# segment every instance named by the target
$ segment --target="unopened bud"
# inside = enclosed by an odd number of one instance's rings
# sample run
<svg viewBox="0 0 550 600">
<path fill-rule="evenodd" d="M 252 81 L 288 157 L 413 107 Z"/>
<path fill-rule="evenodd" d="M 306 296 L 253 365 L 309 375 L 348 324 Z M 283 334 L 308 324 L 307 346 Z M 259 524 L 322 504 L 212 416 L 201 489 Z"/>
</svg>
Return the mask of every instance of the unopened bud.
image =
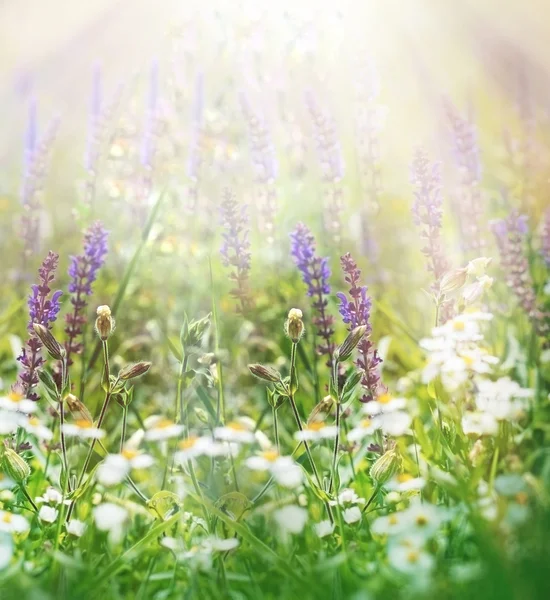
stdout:
<svg viewBox="0 0 550 600">
<path fill-rule="evenodd" d="M 16 482 L 19 483 L 27 479 L 30 474 L 30 467 L 23 458 L 10 448 L 4 448 L 2 463 L 4 470 L 7 476 Z"/>
<path fill-rule="evenodd" d="M 488 276 L 484 275 L 479 277 L 477 281 L 465 287 L 462 294 L 462 298 L 465 305 L 470 305 L 476 302 L 482 297 L 484 292 L 492 286 L 494 279 Z"/>
<path fill-rule="evenodd" d="M 371 467 L 370 471 L 370 475 L 377 485 L 382 485 L 392 478 L 401 466 L 401 458 L 395 447 L 394 449 L 389 450 L 379 457 Z"/>
<path fill-rule="evenodd" d="M 77 421 L 85 421 L 89 423 L 93 423 L 93 419 L 90 412 L 87 408 L 76 396 L 72 394 L 68 394 L 65 398 L 64 402 L 67 406 L 73 418 Z"/>
<path fill-rule="evenodd" d="M 281 379 L 280 373 L 274 369 L 270 367 L 259 364 L 249 364 L 248 367 L 251 373 L 256 377 L 262 380 L 274 383 L 278 383 Z"/>
<path fill-rule="evenodd" d="M 106 305 L 102 305 L 97 308 L 97 316 L 95 324 L 95 328 L 98 335 L 101 340 L 105 341 L 109 338 L 112 333 L 114 329 L 115 324 L 114 320 L 111 315 L 110 307 Z"/>
<path fill-rule="evenodd" d="M 345 340 L 336 351 L 334 357 L 336 361 L 344 361 L 350 358 L 353 351 L 367 331 L 368 327 L 366 325 L 362 325 L 355 328 L 350 332 Z"/>
<path fill-rule="evenodd" d="M 119 373 L 118 378 L 124 381 L 136 378 L 148 372 L 151 366 L 151 362 L 141 361 L 140 362 L 128 365 L 123 368 Z"/>
<path fill-rule="evenodd" d="M 329 395 L 320 402 L 313 408 L 308 418 L 307 423 L 309 425 L 313 423 L 324 422 L 332 409 L 335 403 L 334 399 Z"/>
<path fill-rule="evenodd" d="M 479 257 L 469 262 L 467 266 L 467 271 L 468 275 L 478 277 L 485 275 L 486 270 L 489 265 L 492 261 L 492 258 L 488 257 Z"/>
<path fill-rule="evenodd" d="M 200 421 L 205 424 L 208 424 L 209 421 L 208 416 L 205 410 L 199 407 L 195 407 L 194 410 L 195 415 L 199 421 Z"/>
<path fill-rule="evenodd" d="M 303 335 L 305 330 L 302 318 L 304 313 L 299 309 L 294 308 L 289 311 L 287 319 L 285 323 L 285 332 L 294 344 L 298 343 Z"/>
<path fill-rule="evenodd" d="M 47 350 L 52 357 L 57 360 L 61 360 L 65 357 L 66 351 L 56 339 L 48 328 L 41 324 L 33 323 L 33 329 L 36 334 Z"/>
<path fill-rule="evenodd" d="M 446 294 L 456 290 L 462 287 L 465 283 L 467 279 L 467 268 L 459 268 L 450 271 L 445 274 L 442 278 L 440 282 L 440 291 L 442 294 Z"/>
</svg>

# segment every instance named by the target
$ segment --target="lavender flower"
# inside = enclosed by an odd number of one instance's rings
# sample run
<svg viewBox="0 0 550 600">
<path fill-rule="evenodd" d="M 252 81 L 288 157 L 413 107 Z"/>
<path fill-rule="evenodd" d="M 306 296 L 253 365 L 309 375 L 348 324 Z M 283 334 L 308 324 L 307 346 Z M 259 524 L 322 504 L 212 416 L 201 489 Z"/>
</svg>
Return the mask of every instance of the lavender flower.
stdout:
<svg viewBox="0 0 550 600">
<path fill-rule="evenodd" d="M 450 129 L 452 150 L 458 173 L 458 184 L 453 204 L 458 219 L 461 235 L 461 241 L 464 252 L 475 257 L 480 256 L 485 245 L 485 241 L 482 235 L 483 223 L 483 214 L 482 197 L 480 187 L 482 177 L 480 155 L 476 126 L 469 118 L 463 117 L 451 102 L 447 101 L 445 105 Z"/>
<path fill-rule="evenodd" d="M 379 366 L 382 362 L 373 343 L 369 338 L 372 328 L 370 321 L 371 300 L 367 293 L 367 287 L 358 285 L 361 273 L 351 255 L 348 253 L 341 257 L 341 265 L 345 275 L 345 281 L 350 285 L 349 298 L 342 292 L 336 294 L 340 301 L 339 311 L 344 323 L 348 325 L 348 330 L 351 331 L 357 327 L 363 325 L 367 327 L 365 334 L 357 346 L 360 355 L 355 363 L 362 373 L 361 383 L 366 392 L 360 400 L 362 402 L 369 402 L 377 395 L 382 388 L 380 377 Z"/>
<path fill-rule="evenodd" d="M 39 249 L 40 231 L 40 216 L 41 202 L 40 195 L 47 172 L 51 150 L 59 125 L 59 119 L 52 120 L 42 137 L 38 136 L 36 100 L 31 99 L 29 110 L 27 127 L 25 137 L 24 167 L 21 194 L 21 201 L 23 210 L 20 233 L 24 243 L 24 261 Z"/>
<path fill-rule="evenodd" d="M 87 296 L 92 295 L 92 284 L 96 279 L 98 271 L 103 264 L 107 253 L 107 240 L 108 234 L 100 222 L 96 222 L 86 232 L 84 236 L 84 252 L 80 255 L 71 257 L 68 273 L 71 279 L 69 287 L 73 309 L 72 313 L 66 315 L 65 319 L 67 324 L 65 330 L 67 337 L 65 344 L 67 364 L 72 364 L 71 355 L 81 353 L 83 349 L 83 343 L 77 339 L 83 334 L 83 327 L 87 320 L 85 312 L 87 304 Z"/>
<path fill-rule="evenodd" d="M 525 254 L 525 248 L 528 232 L 528 220 L 526 215 L 520 215 L 517 211 L 513 211 L 506 219 L 495 220 L 490 224 L 495 235 L 500 254 L 501 265 L 505 275 L 507 284 L 516 295 L 520 305 L 525 312 L 533 321 L 538 332 L 543 333 L 548 329 L 544 322 L 546 316 L 538 308 L 528 261 Z"/>
<path fill-rule="evenodd" d="M 423 245 L 422 251 L 428 262 L 427 270 L 433 274 L 436 285 L 448 269 L 448 263 L 442 248 L 441 237 L 442 215 L 441 178 L 441 165 L 437 162 L 431 163 L 423 150 L 419 149 L 415 154 L 411 168 L 411 182 L 414 187 L 414 195 L 415 199 L 412 209 L 414 223 L 420 228 Z"/>
<path fill-rule="evenodd" d="M 42 343 L 36 335 L 33 328 L 33 324 L 38 323 L 51 330 L 51 325 L 56 319 L 60 309 L 60 301 L 61 291 L 56 291 L 50 296 L 51 289 L 50 285 L 54 279 L 56 270 L 58 265 L 59 255 L 50 251 L 39 269 L 39 285 L 32 285 L 32 291 L 28 300 L 29 313 L 30 319 L 28 325 L 30 336 L 17 360 L 24 366 L 19 376 L 19 386 L 26 397 L 34 401 L 40 399 L 33 389 L 39 382 L 38 373 L 45 362 L 41 355 Z"/>
<path fill-rule="evenodd" d="M 251 107 L 249 100 L 245 93 L 240 93 L 241 106 L 247 123 L 251 156 L 256 175 L 257 187 L 257 203 L 260 213 L 260 230 L 266 234 L 268 243 L 274 243 L 275 220 L 277 213 L 277 196 L 275 184 L 278 172 L 278 167 L 275 148 L 265 119 Z"/>
<path fill-rule="evenodd" d="M 543 222 L 542 231 L 542 245 L 541 249 L 543 258 L 548 268 L 550 269 L 550 209 L 547 209 Z"/>
<path fill-rule="evenodd" d="M 331 367 L 334 348 L 334 344 L 332 340 L 334 318 L 327 313 L 327 297 L 330 293 L 330 286 L 329 281 L 331 273 L 328 263 L 328 258 L 316 256 L 316 246 L 314 237 L 304 224 L 298 223 L 294 232 L 290 234 L 291 240 L 291 253 L 295 263 L 301 272 L 302 278 L 308 289 L 307 296 L 314 298 L 312 306 L 318 315 L 312 320 L 322 341 L 317 347 L 317 352 L 321 355 L 328 355 L 327 365 Z"/>
<path fill-rule="evenodd" d="M 325 183 L 324 194 L 324 202 L 325 228 L 338 245 L 341 240 L 342 227 L 341 220 L 343 209 L 343 192 L 341 181 L 344 175 L 344 163 L 340 143 L 336 131 L 334 121 L 331 115 L 319 107 L 312 92 L 308 91 L 305 98 L 307 107 L 311 116 L 319 161 L 321 167 L 322 177 Z"/>
<path fill-rule="evenodd" d="M 246 206 L 239 206 L 231 190 L 225 189 L 221 209 L 221 224 L 225 230 L 222 235 L 223 241 L 220 251 L 224 266 L 234 268 L 228 277 L 235 282 L 236 286 L 231 292 L 232 296 L 238 300 L 239 304 L 238 309 L 244 315 L 252 306 L 248 284 L 248 279 L 251 261 L 249 234 L 249 221 Z"/>
</svg>

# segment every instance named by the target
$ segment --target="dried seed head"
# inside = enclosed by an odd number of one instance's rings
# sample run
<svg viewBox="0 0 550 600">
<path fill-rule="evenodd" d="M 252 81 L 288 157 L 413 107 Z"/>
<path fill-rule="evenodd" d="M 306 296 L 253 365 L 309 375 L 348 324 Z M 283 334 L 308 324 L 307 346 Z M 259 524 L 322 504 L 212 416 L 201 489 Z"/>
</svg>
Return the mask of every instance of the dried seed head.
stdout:
<svg viewBox="0 0 550 600">
<path fill-rule="evenodd" d="M 16 482 L 23 482 L 30 474 L 30 467 L 23 458 L 10 448 L 4 448 L 3 452 L 2 463 L 5 473 Z"/>
<path fill-rule="evenodd" d="M 353 351 L 367 331 L 368 328 L 365 324 L 360 326 L 356 327 L 350 332 L 345 340 L 335 352 L 335 360 L 340 362 L 349 359 Z"/>
<path fill-rule="evenodd" d="M 37 323 L 33 323 L 33 330 L 53 358 L 57 360 L 61 360 L 65 357 L 66 351 L 56 339 L 48 328 L 41 324 Z"/>
<path fill-rule="evenodd" d="M 294 344 L 298 343 L 303 335 L 305 330 L 302 318 L 304 313 L 299 309 L 294 308 L 289 311 L 287 319 L 285 323 L 285 332 Z"/>
<path fill-rule="evenodd" d="M 128 365 L 123 368 L 119 373 L 118 377 L 124 381 L 136 378 L 144 374 L 149 370 L 151 366 L 151 362 L 141 361 L 140 362 Z"/>
<path fill-rule="evenodd" d="M 388 481 L 397 472 L 401 465 L 401 457 L 395 448 L 392 448 L 377 459 L 371 467 L 370 472 L 371 477 L 377 485 L 382 485 Z"/>
<path fill-rule="evenodd" d="M 95 328 L 98 335 L 102 341 L 106 341 L 109 338 L 113 331 L 115 326 L 115 322 L 111 315 L 110 307 L 106 305 L 102 305 L 97 308 L 97 316 L 95 324 Z"/>
<path fill-rule="evenodd" d="M 274 369 L 270 367 L 259 364 L 249 364 L 248 367 L 250 372 L 256 377 L 262 380 L 274 383 L 281 381 L 281 376 L 279 372 Z"/>
</svg>

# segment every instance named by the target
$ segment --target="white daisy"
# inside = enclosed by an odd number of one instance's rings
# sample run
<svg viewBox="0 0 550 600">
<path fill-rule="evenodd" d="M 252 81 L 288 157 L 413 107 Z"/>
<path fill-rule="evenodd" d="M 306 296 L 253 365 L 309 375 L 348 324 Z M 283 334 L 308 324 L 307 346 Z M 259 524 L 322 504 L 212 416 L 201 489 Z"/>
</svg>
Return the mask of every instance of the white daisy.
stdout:
<svg viewBox="0 0 550 600">
<path fill-rule="evenodd" d="M 347 436 L 348 441 L 353 442 L 358 442 L 372 434 L 377 430 L 373 423 L 372 419 L 367 419 L 360 420 L 360 422 L 357 426 L 350 430 Z"/>
<path fill-rule="evenodd" d="M 43 495 L 35 498 L 35 504 L 42 504 L 40 503 L 59 505 L 63 501 L 63 497 L 61 493 L 55 488 L 50 486 L 46 490 Z M 65 504 L 69 505 L 70 501 L 66 499 Z"/>
<path fill-rule="evenodd" d="M 371 524 L 371 531 L 375 534 L 393 536 L 398 535 L 404 532 L 406 528 L 406 524 L 403 519 L 401 513 L 395 512 L 388 515 L 379 517 Z"/>
<path fill-rule="evenodd" d="M 223 443 L 217 442 L 208 436 L 198 437 L 192 435 L 178 442 L 178 450 L 175 454 L 175 460 L 177 464 L 183 464 L 190 460 L 203 456 L 222 456 L 231 454 L 235 454 L 238 448 L 235 443 Z"/>
<path fill-rule="evenodd" d="M 308 424 L 304 425 L 303 430 L 296 432 L 294 436 L 297 441 L 318 441 L 335 437 L 337 433 L 337 429 L 336 426 L 329 426 L 322 422 L 317 422 L 315 421 Z"/>
<path fill-rule="evenodd" d="M 244 422 L 233 421 L 222 427 L 216 427 L 214 430 L 214 436 L 216 439 L 228 442 L 241 443 L 253 443 L 255 440 L 255 435 Z"/>
<path fill-rule="evenodd" d="M 402 473 L 397 475 L 394 479 L 388 482 L 385 486 L 388 490 L 402 493 L 405 492 L 421 490 L 425 485 L 425 480 L 421 477 L 414 477 L 407 473 Z"/>
<path fill-rule="evenodd" d="M 263 452 L 259 455 L 248 458 L 245 462 L 248 467 L 253 470 L 264 471 L 269 471 L 277 483 L 284 487 L 292 489 L 297 487 L 303 483 L 303 474 L 302 470 L 291 457 L 285 456 L 280 456 L 275 450 L 268 450 Z"/>
<path fill-rule="evenodd" d="M 148 441 L 161 441 L 180 436 L 183 431 L 183 426 L 175 423 L 168 419 L 161 418 L 156 420 L 152 426 L 144 433 L 144 439 Z"/>
<path fill-rule="evenodd" d="M 332 506 L 339 505 L 365 504 L 365 499 L 358 496 L 354 490 L 350 488 L 344 488 L 338 495 L 337 500 L 332 500 L 328 503 Z"/>
<path fill-rule="evenodd" d="M 136 450 L 126 448 L 119 454 L 109 454 L 99 466 L 96 474 L 98 482 L 106 486 L 111 486 L 116 485 L 123 481 L 129 474 L 132 469 L 142 469 L 150 467 L 155 461 L 150 455 L 142 453 Z"/>
<path fill-rule="evenodd" d="M 498 434 L 498 421 L 494 416 L 488 413 L 480 412 L 468 412 L 463 415 L 461 422 L 464 434 L 479 436 L 488 435 L 493 436 Z"/>
<path fill-rule="evenodd" d="M 408 534 L 411 538 L 423 541 L 432 537 L 437 531 L 442 523 L 449 518 L 449 514 L 444 508 L 427 503 L 413 502 L 408 508 L 401 512 L 400 517 L 404 527 Z"/>
<path fill-rule="evenodd" d="M 388 555 L 388 559 L 391 566 L 400 572 L 412 575 L 418 575 L 423 572 L 431 571 L 434 566 L 434 558 L 423 549 L 412 544 L 393 544 L 389 546 Z"/>
<path fill-rule="evenodd" d="M 81 419 L 76 421 L 73 423 L 64 423 L 63 428 L 64 434 L 69 437 L 78 437 L 84 439 L 100 439 L 106 436 L 106 432 L 105 431 L 96 427 L 89 420 Z"/>
<path fill-rule="evenodd" d="M 3 409 L 7 411 L 14 411 L 26 414 L 29 414 L 35 412 L 37 408 L 37 403 L 27 399 L 22 395 L 12 391 L 6 395 L 0 397 L 0 409 Z"/>
<path fill-rule="evenodd" d="M 387 435 L 396 437 L 406 434 L 409 430 L 412 422 L 412 418 L 410 414 L 399 410 L 394 412 L 380 414 L 373 417 L 373 425 L 376 429 L 380 429 Z"/>
<path fill-rule="evenodd" d="M 39 519 L 44 522 L 50 524 L 55 522 L 59 513 L 57 509 L 48 505 L 44 504 L 40 509 L 38 515 Z"/>
<path fill-rule="evenodd" d="M 25 421 L 24 415 L 18 413 L 13 411 L 8 411 L 2 410 L 0 413 L 0 435 L 8 435 L 13 433 L 17 431 L 18 427 L 22 425 Z"/>
<path fill-rule="evenodd" d="M 407 403 L 406 398 L 395 398 L 387 393 L 383 393 L 374 400 L 363 405 L 363 410 L 367 415 L 372 416 L 384 413 L 389 413 L 404 409 Z"/>
<path fill-rule="evenodd" d="M 284 533 L 299 534 L 303 531 L 308 519 L 308 514 L 306 509 L 295 505 L 289 505 L 275 511 L 274 516 L 275 520 L 280 528 Z"/>
<path fill-rule="evenodd" d="M 0 532 L 15 533 L 22 533 L 27 531 L 31 528 L 26 518 L 20 515 L 11 513 L 6 511 L 0 510 Z"/>
</svg>

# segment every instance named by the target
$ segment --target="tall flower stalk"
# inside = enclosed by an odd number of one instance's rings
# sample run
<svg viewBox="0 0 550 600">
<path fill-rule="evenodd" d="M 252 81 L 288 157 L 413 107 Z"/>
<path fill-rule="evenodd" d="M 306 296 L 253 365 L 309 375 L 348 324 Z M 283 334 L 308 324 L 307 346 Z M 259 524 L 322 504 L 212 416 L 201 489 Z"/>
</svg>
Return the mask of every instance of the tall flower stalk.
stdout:
<svg viewBox="0 0 550 600">
<path fill-rule="evenodd" d="M 25 397 L 34 401 L 39 400 L 39 395 L 33 390 L 39 381 L 38 373 L 45 362 L 41 354 L 43 345 L 34 330 L 33 325 L 38 324 L 50 330 L 52 324 L 56 319 L 60 309 L 60 298 L 63 292 L 57 291 L 52 294 L 51 285 L 55 277 L 55 272 L 58 265 L 59 255 L 50 251 L 38 271 L 39 277 L 39 283 L 32 286 L 32 291 L 28 299 L 29 317 L 28 329 L 30 336 L 17 360 L 22 364 L 23 368 L 19 376 L 19 385 Z"/>
<path fill-rule="evenodd" d="M 299 223 L 291 234 L 291 253 L 294 261 L 301 273 L 303 281 L 307 287 L 307 295 L 313 299 L 312 305 L 317 314 L 312 321 L 321 340 L 317 347 L 318 354 L 327 356 L 327 365 L 331 367 L 335 345 L 332 339 L 334 319 L 327 311 L 328 302 L 327 298 L 330 293 L 330 279 L 331 273 L 327 257 L 319 257 L 316 253 L 316 245 L 314 237 L 309 229 L 303 223 Z"/>
<path fill-rule="evenodd" d="M 72 364 L 72 355 L 81 354 L 83 350 L 83 344 L 82 340 L 83 328 L 87 322 L 86 309 L 88 302 L 86 298 L 92 294 L 92 286 L 97 276 L 99 270 L 104 263 L 107 252 L 107 243 L 108 233 L 100 222 L 95 222 L 86 232 L 84 236 L 84 250 L 82 254 L 72 257 L 68 271 L 71 281 L 69 285 L 69 291 L 71 295 L 72 312 L 65 317 L 66 323 L 65 332 L 67 336 L 65 344 L 67 365 Z"/>
<path fill-rule="evenodd" d="M 345 280 L 350 286 L 348 296 L 341 292 L 336 295 L 340 301 L 339 311 L 344 323 L 348 325 L 348 330 L 351 331 L 360 326 L 367 326 L 364 334 L 357 346 L 359 356 L 355 363 L 362 373 L 361 383 L 365 391 L 360 401 L 365 403 L 371 401 L 382 391 L 383 387 L 380 378 L 380 365 L 382 361 L 373 343 L 370 339 L 372 328 L 370 321 L 371 300 L 367 293 L 367 286 L 360 286 L 361 271 L 349 253 L 341 257 L 341 265 L 345 276 Z"/>
<path fill-rule="evenodd" d="M 462 249 L 465 254 L 474 258 L 482 255 L 486 243 L 483 235 L 484 227 L 484 219 L 483 200 L 481 190 L 482 171 L 477 129 L 475 125 L 468 117 L 464 117 L 449 100 L 445 105 L 450 131 L 452 154 L 455 162 L 457 174 L 457 185 L 453 202 L 453 207 L 458 219 L 460 229 Z"/>
<path fill-rule="evenodd" d="M 223 265 L 232 269 L 228 277 L 236 284 L 231 291 L 232 296 L 238 301 L 238 311 L 244 315 L 252 306 L 248 281 L 251 263 L 251 257 L 249 235 L 249 219 L 246 206 L 240 206 L 232 192 L 226 188 L 221 206 L 221 224 L 224 229 L 222 235 L 223 241 L 220 251 Z"/>
<path fill-rule="evenodd" d="M 509 288 L 515 293 L 521 307 L 533 322 L 536 330 L 542 334 L 548 330 L 548 326 L 545 322 L 545 316 L 538 306 L 528 260 L 525 253 L 529 229 L 527 215 L 521 215 L 516 211 L 512 211 L 507 218 L 493 221 L 491 225 L 495 235 L 500 254 L 501 265 Z"/>
<path fill-rule="evenodd" d="M 321 174 L 324 186 L 323 192 L 324 198 L 324 228 L 336 244 L 340 243 L 342 235 L 343 191 L 342 182 L 344 174 L 344 162 L 340 142 L 338 138 L 334 121 L 331 115 L 319 106 L 312 92 L 307 92 L 306 97 L 306 105 L 311 117 Z"/>
</svg>

